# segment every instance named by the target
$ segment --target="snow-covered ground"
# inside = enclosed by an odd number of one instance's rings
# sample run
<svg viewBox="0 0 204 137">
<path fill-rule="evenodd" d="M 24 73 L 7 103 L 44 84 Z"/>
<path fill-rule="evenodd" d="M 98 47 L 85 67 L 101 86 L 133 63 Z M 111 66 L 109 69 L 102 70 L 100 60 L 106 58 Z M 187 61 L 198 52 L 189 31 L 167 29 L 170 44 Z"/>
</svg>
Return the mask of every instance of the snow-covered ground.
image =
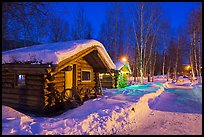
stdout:
<svg viewBox="0 0 204 137">
<path fill-rule="evenodd" d="M 2 134 L 14 134 L 46 135 L 50 134 L 54 135 L 69 134 L 109 134 L 202 134 L 202 113 L 195 109 L 195 110 L 183 112 L 179 112 L 179 108 L 174 111 L 170 111 L 170 109 L 164 109 L 167 104 L 172 103 L 173 108 L 174 107 L 178 106 L 174 104 L 176 98 L 171 98 L 169 89 L 179 85 L 184 84 L 189 90 L 196 89 L 196 91 L 202 89 L 202 85 L 197 84 L 191 85 L 186 79 L 184 83 L 167 84 L 161 77 L 157 77 L 154 83 L 149 83 L 145 81 L 145 85 L 135 85 L 129 86 L 123 89 L 104 89 L 104 96 L 89 100 L 82 105 L 74 109 L 69 110 L 58 116 L 48 118 L 46 117 L 39 117 L 26 115 L 6 106 L 2 106 Z M 203 94 L 196 94 L 197 98 L 192 98 L 188 95 L 183 97 L 188 98 L 198 101 Z M 176 100 L 177 103 L 183 104 L 182 100 Z M 181 98 L 184 96 L 181 93 Z M 167 102 L 164 100 L 169 99 Z"/>
<path fill-rule="evenodd" d="M 165 89 L 159 96 L 153 99 L 148 99 L 148 105 L 150 109 L 149 114 L 140 124 L 136 124 L 127 130 L 122 130 L 116 134 L 125 134 L 136 135 L 140 134 L 144 135 L 201 135 L 202 133 L 202 84 L 197 84 L 196 82 L 192 84 L 186 79 L 182 79 L 185 81 L 180 83 L 170 84 L 166 84 Z"/>
</svg>

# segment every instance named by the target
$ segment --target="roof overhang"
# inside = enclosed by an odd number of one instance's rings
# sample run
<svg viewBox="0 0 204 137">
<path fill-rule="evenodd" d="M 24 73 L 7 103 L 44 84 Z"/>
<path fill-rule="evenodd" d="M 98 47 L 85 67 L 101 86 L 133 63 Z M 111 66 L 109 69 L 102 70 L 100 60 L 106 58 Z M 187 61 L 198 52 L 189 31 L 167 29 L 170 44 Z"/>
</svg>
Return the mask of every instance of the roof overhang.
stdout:
<svg viewBox="0 0 204 137">
<path fill-rule="evenodd" d="M 90 65 L 92 66 L 95 72 L 99 72 L 103 73 L 107 72 L 111 73 L 112 71 L 112 70 L 108 65 L 107 61 L 105 59 L 98 50 L 97 47 L 98 46 L 93 46 L 91 47 L 90 47 L 70 57 L 58 63 L 57 67 L 56 68 L 54 73 L 52 74 L 54 74 L 65 68 L 71 63 L 72 63 L 77 60 L 82 58 L 86 60 L 89 64 Z"/>
</svg>

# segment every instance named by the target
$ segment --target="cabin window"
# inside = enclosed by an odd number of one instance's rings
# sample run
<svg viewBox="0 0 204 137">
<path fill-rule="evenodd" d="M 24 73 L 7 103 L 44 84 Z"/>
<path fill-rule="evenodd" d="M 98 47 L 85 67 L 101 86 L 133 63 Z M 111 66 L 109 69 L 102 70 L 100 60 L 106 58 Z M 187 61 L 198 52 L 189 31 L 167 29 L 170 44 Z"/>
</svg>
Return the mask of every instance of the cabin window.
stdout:
<svg viewBox="0 0 204 137">
<path fill-rule="evenodd" d="M 99 74 L 99 79 L 103 79 L 103 75 L 105 74 Z"/>
<path fill-rule="evenodd" d="M 27 85 L 25 83 L 25 75 L 19 74 L 17 76 L 17 86 L 20 87 Z"/>
<path fill-rule="evenodd" d="M 91 81 L 91 71 L 89 70 L 82 70 L 82 82 L 87 82 Z"/>
</svg>

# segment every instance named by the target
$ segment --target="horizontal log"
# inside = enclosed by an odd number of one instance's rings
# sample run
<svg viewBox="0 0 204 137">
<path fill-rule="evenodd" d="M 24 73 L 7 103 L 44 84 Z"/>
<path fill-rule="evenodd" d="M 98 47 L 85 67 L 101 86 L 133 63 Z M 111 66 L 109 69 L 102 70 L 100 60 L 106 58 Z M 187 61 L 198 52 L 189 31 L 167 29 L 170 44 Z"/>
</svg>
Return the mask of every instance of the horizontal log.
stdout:
<svg viewBox="0 0 204 137">
<path fill-rule="evenodd" d="M 63 83 L 65 80 L 65 78 L 55 78 L 54 80 L 50 81 L 48 79 L 44 79 L 44 83 L 46 84 L 51 83 Z"/>
<path fill-rule="evenodd" d="M 2 76 L 9 76 L 10 74 L 10 76 L 14 75 L 14 72 L 3 72 L 3 69 L 2 72 Z"/>
<path fill-rule="evenodd" d="M 85 94 L 88 88 L 90 90 L 94 87 L 78 87 L 77 92 L 81 94 Z"/>
<path fill-rule="evenodd" d="M 64 87 L 55 87 L 55 89 L 59 92 L 63 92 L 64 91 Z"/>
<path fill-rule="evenodd" d="M 41 75 L 26 75 L 26 79 L 30 80 L 41 81 L 43 80 L 43 76 Z"/>
<path fill-rule="evenodd" d="M 15 78 L 14 74 L 10 75 L 2 75 L 2 79 L 14 79 Z"/>
<path fill-rule="evenodd" d="M 114 85 L 114 83 L 110 82 L 106 82 L 108 83 L 101 83 L 101 85 Z"/>
<path fill-rule="evenodd" d="M 14 79 L 2 79 L 2 83 L 6 82 L 9 83 L 14 83 Z"/>
<path fill-rule="evenodd" d="M 55 77 L 53 81 L 65 81 L 65 78 L 63 77 L 64 78 L 60 77 L 56 77 L 56 79 Z"/>
<path fill-rule="evenodd" d="M 65 76 L 64 72 L 62 73 L 58 73 L 52 76 L 55 78 L 64 78 Z"/>
<path fill-rule="evenodd" d="M 80 72 L 85 69 L 86 70 L 92 70 L 94 69 L 90 66 L 86 65 L 80 65 L 79 64 L 78 69 Z"/>
<path fill-rule="evenodd" d="M 7 98 L 2 98 L 2 102 L 6 103 L 4 104 L 9 103 L 18 104 L 22 105 L 26 105 L 36 107 L 38 107 L 44 105 L 40 102 L 31 101 L 27 100 L 18 100 Z"/>
<path fill-rule="evenodd" d="M 8 69 L 9 72 L 18 71 L 18 70 L 21 71 L 41 71 L 45 72 L 46 68 L 36 68 L 38 67 L 34 68 L 35 67 L 31 68 L 33 67 L 17 67 L 11 66 L 13 67 L 5 67 L 3 68 Z"/>
<path fill-rule="evenodd" d="M 43 90 L 37 90 L 33 89 L 29 90 L 28 89 L 24 90 L 25 89 L 11 88 L 2 88 L 2 95 L 4 93 L 8 94 L 12 94 L 27 95 L 38 96 L 39 97 L 43 96 Z"/>
<path fill-rule="evenodd" d="M 102 86 L 113 85 L 115 84 L 112 83 L 101 83 Z"/>
<path fill-rule="evenodd" d="M 43 81 L 38 80 L 40 81 L 34 80 L 26 80 L 26 84 L 32 86 L 43 86 L 44 85 Z"/>
<path fill-rule="evenodd" d="M 112 76 L 108 77 L 101 77 L 104 79 L 115 79 L 115 77 L 110 77 Z"/>
<path fill-rule="evenodd" d="M 66 81 L 62 80 L 56 81 L 55 80 L 49 83 L 51 83 L 55 84 L 55 85 L 59 83 L 64 83 Z"/>
<path fill-rule="evenodd" d="M 88 87 L 86 88 L 90 87 L 88 88 L 94 88 L 96 86 L 94 85 L 90 85 L 78 84 L 77 87 Z"/>
<path fill-rule="evenodd" d="M 34 70 L 36 71 L 32 70 L 26 70 L 28 71 L 24 70 L 18 70 L 14 71 L 10 71 L 15 73 L 18 74 L 32 74 L 30 75 L 36 74 L 40 74 L 38 75 L 44 74 L 48 74 L 46 72 L 42 71 L 38 71 Z"/>
<path fill-rule="evenodd" d="M 102 80 L 102 79 L 99 81 L 104 82 L 113 82 L 115 80 Z"/>
<path fill-rule="evenodd" d="M 13 84 L 9 83 L 2 83 L 2 88 L 13 88 Z"/>
<path fill-rule="evenodd" d="M 100 79 L 101 82 L 111 81 L 115 81 L 112 79 Z"/>
<path fill-rule="evenodd" d="M 17 100 L 23 100 L 30 101 L 39 102 L 43 102 L 43 96 L 39 97 L 41 96 L 24 95 L 18 94 L 10 94 L 2 93 L 2 98 L 5 98 Z"/>
<path fill-rule="evenodd" d="M 65 86 L 65 82 L 60 82 L 62 83 L 57 83 L 56 82 L 55 87 L 64 87 Z"/>
<path fill-rule="evenodd" d="M 77 81 L 78 84 L 89 85 L 93 85 L 97 82 L 94 81 L 90 82 L 85 82 Z"/>
<path fill-rule="evenodd" d="M 31 89 L 38 90 L 42 90 L 44 87 L 44 85 L 40 86 L 41 85 L 31 85 L 27 84 L 25 90 L 29 89 L 33 90 Z"/>
</svg>

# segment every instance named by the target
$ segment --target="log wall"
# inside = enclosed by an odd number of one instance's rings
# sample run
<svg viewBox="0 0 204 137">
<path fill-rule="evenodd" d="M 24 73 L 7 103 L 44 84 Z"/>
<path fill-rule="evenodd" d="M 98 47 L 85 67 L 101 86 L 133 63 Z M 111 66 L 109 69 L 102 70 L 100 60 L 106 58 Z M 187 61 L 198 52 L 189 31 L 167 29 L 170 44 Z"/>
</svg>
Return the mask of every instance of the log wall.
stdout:
<svg viewBox="0 0 204 137">
<path fill-rule="evenodd" d="M 15 67 L 7 65 L 2 65 L 2 105 L 6 105 L 19 110 L 26 110 L 35 111 L 37 112 L 42 111 L 44 102 L 43 95 L 43 90 L 42 90 L 44 86 L 43 81 L 43 74 L 38 72 L 39 73 L 34 73 L 37 71 L 44 69 L 39 67 L 33 68 L 31 67 L 30 69 L 26 68 L 27 69 L 19 67 L 21 64 L 17 65 L 15 65 Z M 25 75 L 25 81 L 26 85 L 22 87 L 17 85 L 18 75 L 20 74 Z"/>
<path fill-rule="evenodd" d="M 94 88 L 96 84 L 95 78 L 94 71 L 91 65 L 88 64 L 86 60 L 82 59 L 76 61 L 77 69 L 77 73 L 76 71 L 77 75 L 77 87 L 81 87 Z M 84 83 L 81 79 L 82 70 L 90 70 L 91 72 L 91 81 L 85 82 Z"/>
<path fill-rule="evenodd" d="M 104 74 L 103 72 L 101 77 L 100 75 L 100 80 L 102 88 L 115 88 L 115 77 L 110 75 L 111 74 Z"/>
</svg>

